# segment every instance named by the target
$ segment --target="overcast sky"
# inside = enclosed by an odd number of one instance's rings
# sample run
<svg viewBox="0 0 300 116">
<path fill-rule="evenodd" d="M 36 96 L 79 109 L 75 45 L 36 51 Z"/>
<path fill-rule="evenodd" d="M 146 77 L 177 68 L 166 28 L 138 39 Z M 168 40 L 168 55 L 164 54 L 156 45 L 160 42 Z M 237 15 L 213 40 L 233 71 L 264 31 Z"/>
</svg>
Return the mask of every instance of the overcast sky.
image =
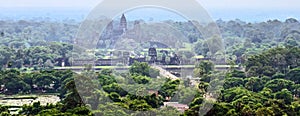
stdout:
<svg viewBox="0 0 300 116">
<path fill-rule="evenodd" d="M 264 21 L 264 18 L 280 18 L 285 19 L 283 18 L 291 17 L 300 18 L 300 0 L 198 0 L 203 7 L 211 14 L 213 18 L 217 19 L 218 18 L 243 18 L 241 19 L 257 18 Z M 0 0 L 0 8 L 30 7 L 32 8 L 37 7 L 52 7 L 73 8 L 84 9 L 88 11 L 91 10 L 103 0 Z M 2 15 L 5 11 L 2 11 Z M 124 0 L 119 0 L 122 1 Z M 84 14 L 85 15 L 88 13 Z"/>
</svg>

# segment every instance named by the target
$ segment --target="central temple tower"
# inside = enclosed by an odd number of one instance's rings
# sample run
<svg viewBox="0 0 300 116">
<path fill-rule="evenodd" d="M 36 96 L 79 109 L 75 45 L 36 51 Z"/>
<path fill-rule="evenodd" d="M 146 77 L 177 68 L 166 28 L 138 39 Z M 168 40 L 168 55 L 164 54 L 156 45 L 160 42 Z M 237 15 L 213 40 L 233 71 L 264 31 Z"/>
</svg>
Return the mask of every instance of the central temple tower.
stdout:
<svg viewBox="0 0 300 116">
<path fill-rule="evenodd" d="M 127 23 L 126 18 L 124 14 L 123 13 L 120 21 L 120 23 L 119 30 L 123 30 L 124 33 L 127 29 Z"/>
</svg>

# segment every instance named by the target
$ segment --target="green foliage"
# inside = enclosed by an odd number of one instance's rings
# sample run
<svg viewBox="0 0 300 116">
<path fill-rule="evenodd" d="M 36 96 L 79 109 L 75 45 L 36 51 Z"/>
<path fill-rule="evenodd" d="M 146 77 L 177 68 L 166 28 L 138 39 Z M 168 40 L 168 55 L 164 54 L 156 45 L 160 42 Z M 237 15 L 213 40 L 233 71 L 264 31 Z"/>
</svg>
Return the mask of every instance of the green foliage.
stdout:
<svg viewBox="0 0 300 116">
<path fill-rule="evenodd" d="M 204 98 L 202 97 L 196 97 L 198 98 L 194 98 L 194 99 L 189 105 L 189 107 L 195 107 L 193 106 L 201 105 L 204 100 Z"/>
<path fill-rule="evenodd" d="M 135 74 L 149 77 L 156 78 L 158 75 L 159 77 L 159 71 L 150 67 L 148 64 L 149 63 L 141 62 L 134 62 L 129 69 L 129 71 L 131 74 Z"/>
<path fill-rule="evenodd" d="M 117 93 L 121 96 L 126 96 L 127 94 L 127 92 L 120 87 L 121 86 L 116 83 L 114 83 L 109 85 L 103 86 L 103 90 L 109 93 L 113 92 Z"/>
<path fill-rule="evenodd" d="M 233 70 L 230 74 L 232 74 L 230 76 L 232 77 L 245 78 L 246 76 L 245 72 L 237 70 Z"/>
<path fill-rule="evenodd" d="M 295 84 L 293 87 L 293 91 L 292 92 L 296 97 L 300 97 L 300 84 Z"/>
<path fill-rule="evenodd" d="M 138 99 L 131 101 L 128 106 L 129 106 L 129 109 L 135 111 L 147 111 L 152 108 L 151 107 L 151 106 L 147 104 L 148 103 L 144 100 L 136 100 Z"/>
<path fill-rule="evenodd" d="M 216 103 L 212 106 L 214 107 L 208 112 L 206 112 L 208 113 L 204 115 L 209 116 L 214 115 L 219 116 L 224 115 L 228 116 L 237 115 L 236 111 L 232 110 L 233 108 L 234 107 L 230 104 L 226 103 Z"/>
<path fill-rule="evenodd" d="M 224 89 L 227 89 L 235 87 L 240 87 L 244 85 L 244 80 L 240 78 L 229 77 L 231 78 L 226 78 L 225 81 L 224 86 L 223 84 Z"/>
<path fill-rule="evenodd" d="M 296 84 L 300 84 L 300 68 L 295 68 L 291 70 L 287 73 L 287 79 L 294 81 Z"/>
<path fill-rule="evenodd" d="M 133 75 L 132 77 L 136 83 L 141 84 L 145 84 L 149 83 L 150 79 L 149 77 L 138 75 Z"/>
<path fill-rule="evenodd" d="M 148 95 L 144 97 L 144 100 L 153 108 L 160 108 L 161 106 L 162 104 L 163 106 L 163 98 L 161 96 L 157 96 L 154 94 L 150 95 Z"/>
<path fill-rule="evenodd" d="M 109 85 L 117 82 L 116 81 L 114 78 L 114 77 L 107 75 L 105 75 L 107 74 L 103 72 L 103 74 L 98 75 L 98 79 L 100 83 L 98 83 L 102 86 Z"/>
<path fill-rule="evenodd" d="M 188 104 L 196 97 L 201 93 L 197 92 L 198 89 L 191 87 L 186 87 L 184 88 L 179 88 L 178 93 L 177 91 L 178 99 L 179 100 L 175 100 L 182 104 Z M 172 101 L 174 101 L 174 98 L 172 98 Z"/>
<path fill-rule="evenodd" d="M 86 116 L 93 116 L 93 115 L 90 110 L 90 109 L 87 108 L 89 107 L 82 106 L 80 107 L 75 107 L 77 108 L 67 110 L 67 112 L 69 112 L 73 114 L 74 115 L 84 116 L 82 115 Z"/>
<path fill-rule="evenodd" d="M 265 87 L 270 88 L 273 92 L 277 92 L 282 90 L 283 89 L 293 90 L 292 89 L 292 88 L 294 84 L 295 83 L 289 80 L 281 79 L 275 79 L 273 80 L 272 80 L 266 83 Z"/>
<path fill-rule="evenodd" d="M 209 87 L 209 83 L 201 81 L 198 85 L 198 86 L 200 93 L 205 93 L 206 92 L 208 87 Z"/>
<path fill-rule="evenodd" d="M 274 73 L 276 74 L 272 75 L 272 79 L 284 79 L 285 77 L 285 75 L 281 73 Z"/>
<path fill-rule="evenodd" d="M 179 84 L 180 84 L 180 81 L 178 80 L 169 80 L 165 83 L 164 84 L 159 91 L 158 91 L 160 95 L 162 95 L 164 98 L 168 97 L 172 97 L 177 92 Z"/>
<path fill-rule="evenodd" d="M 207 54 L 209 51 L 208 45 L 204 42 L 202 41 L 198 41 L 194 46 L 194 48 L 193 49 L 196 54 L 199 55 L 207 56 Z"/>
<path fill-rule="evenodd" d="M 52 105 L 54 104 L 48 104 L 45 106 L 40 105 L 39 101 L 32 104 L 34 105 L 26 105 L 22 106 L 22 110 L 19 111 L 19 114 L 22 115 L 68 115 L 81 116 L 83 115 L 88 116 L 92 116 L 92 114 L 90 110 L 86 107 L 85 106 L 77 107 L 73 109 L 68 109 L 67 111 L 63 111 L 63 105 L 61 104 Z"/>
<path fill-rule="evenodd" d="M 94 111 L 93 113 L 98 116 L 98 115 L 101 116 L 129 116 L 129 115 L 126 111 L 126 110 L 122 108 L 122 107 L 115 103 L 107 103 L 105 104 L 99 104 L 98 110 Z"/>
<path fill-rule="evenodd" d="M 205 74 L 208 74 L 209 72 L 214 70 L 214 66 L 213 62 L 209 61 L 201 61 L 200 63 L 196 64 L 195 68 L 201 68 Z"/>
<path fill-rule="evenodd" d="M 155 115 L 158 116 L 177 116 L 181 114 L 181 112 L 179 112 L 176 108 L 172 107 L 165 107 L 155 110 Z"/>
<path fill-rule="evenodd" d="M 300 113 L 300 105 L 298 100 L 297 102 L 293 102 L 292 105 L 293 111 L 295 115 L 299 115 Z"/>
<path fill-rule="evenodd" d="M 67 92 L 65 96 L 65 97 L 62 102 L 64 104 L 64 108 L 63 106 L 62 110 L 65 111 L 69 109 L 72 109 L 78 107 L 85 105 L 84 104 L 78 92 L 75 87 L 75 82 L 73 81 L 69 81 L 71 82 L 66 83 L 65 90 L 66 88 Z"/>
<path fill-rule="evenodd" d="M 1 59 L 0 65 L 4 68 L 16 68 L 29 67 L 38 66 L 37 68 L 43 69 L 44 68 L 52 68 L 56 65 L 62 65 L 60 64 L 54 64 L 54 62 L 62 62 L 63 59 L 65 61 L 68 66 L 71 63 L 67 60 L 71 57 L 72 46 L 64 43 L 53 42 L 43 46 L 32 46 L 25 48 L 26 47 L 19 48 L 21 49 L 11 47 L 1 46 L 0 47 L 0 61 Z"/>
<path fill-rule="evenodd" d="M 118 93 L 112 92 L 109 94 L 110 99 L 115 102 L 121 102 L 121 97 Z"/>
<path fill-rule="evenodd" d="M 4 106 L 0 105 L 0 112 L 1 114 L 0 115 L 3 116 L 1 115 L 5 115 L 8 116 L 6 115 L 10 113 L 10 111 L 9 111 L 7 106 Z"/>
<path fill-rule="evenodd" d="M 245 88 L 247 88 L 247 89 L 252 91 L 257 92 L 262 90 L 264 86 L 264 84 L 261 78 L 256 77 L 253 77 L 245 79 L 246 83 L 245 81 Z"/>
<path fill-rule="evenodd" d="M 278 99 L 283 99 L 285 103 L 286 104 L 291 104 L 292 100 L 293 102 L 293 97 L 292 93 L 288 90 L 287 89 L 283 89 L 280 91 L 275 93 L 275 98 Z"/>
<path fill-rule="evenodd" d="M 134 62 L 131 66 L 129 70 L 131 74 L 139 74 L 145 76 L 150 76 L 149 73 L 150 66 L 146 63 L 140 62 Z"/>
<path fill-rule="evenodd" d="M 214 66 L 213 62 L 209 61 L 200 61 L 200 62 L 196 64 L 194 71 L 194 77 L 201 77 L 205 75 L 206 74 L 210 74 L 212 70 L 213 71 L 214 70 Z"/>
<path fill-rule="evenodd" d="M 248 60 L 246 64 L 246 71 L 247 71 L 249 76 L 258 76 L 262 75 L 269 76 L 273 76 L 271 75 L 277 72 L 285 74 L 289 68 L 294 68 L 295 66 L 299 66 L 299 64 L 300 63 L 296 62 L 299 58 L 298 54 L 300 53 L 300 49 L 296 47 L 290 48 L 286 48 L 276 47 L 262 53 L 263 54 L 254 55 L 248 58 Z"/>
<path fill-rule="evenodd" d="M 261 107 L 263 108 L 259 108 L 255 111 L 255 115 L 262 116 L 274 116 L 275 114 L 270 107 Z"/>
<path fill-rule="evenodd" d="M 273 98 L 273 93 L 271 89 L 267 88 L 263 88 L 263 90 L 258 93 L 268 98 Z"/>
</svg>

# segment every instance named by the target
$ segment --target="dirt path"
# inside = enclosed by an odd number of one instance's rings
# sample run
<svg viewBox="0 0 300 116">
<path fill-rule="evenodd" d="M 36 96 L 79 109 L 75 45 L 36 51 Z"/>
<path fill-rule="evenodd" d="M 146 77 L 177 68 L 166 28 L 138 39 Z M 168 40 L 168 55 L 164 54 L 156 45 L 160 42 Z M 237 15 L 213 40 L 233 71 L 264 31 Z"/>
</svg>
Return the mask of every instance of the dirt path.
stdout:
<svg viewBox="0 0 300 116">
<path fill-rule="evenodd" d="M 152 68 L 159 70 L 161 75 L 172 80 L 174 80 L 179 79 L 179 78 L 172 74 L 168 71 L 156 65 L 151 65 Z"/>
</svg>

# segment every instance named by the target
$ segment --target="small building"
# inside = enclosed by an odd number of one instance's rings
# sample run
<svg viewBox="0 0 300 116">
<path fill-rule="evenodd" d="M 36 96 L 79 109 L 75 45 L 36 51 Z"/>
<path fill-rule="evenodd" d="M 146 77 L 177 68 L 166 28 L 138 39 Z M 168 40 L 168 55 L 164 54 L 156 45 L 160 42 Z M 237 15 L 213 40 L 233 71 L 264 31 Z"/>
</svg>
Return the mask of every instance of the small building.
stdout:
<svg viewBox="0 0 300 116">
<path fill-rule="evenodd" d="M 72 63 L 72 66 L 81 66 L 94 64 L 94 59 L 74 59 Z"/>
<path fill-rule="evenodd" d="M 109 58 L 111 59 L 99 59 L 95 62 L 96 66 L 116 66 L 121 64 L 122 65 L 126 65 L 128 61 L 125 59 L 119 58 L 113 59 Z"/>
<path fill-rule="evenodd" d="M 135 61 L 140 62 L 146 62 L 146 57 L 145 57 L 131 58 L 130 56 L 129 61 L 129 65 L 132 65 Z"/>
<path fill-rule="evenodd" d="M 167 106 L 176 108 L 178 111 L 183 112 L 184 112 L 184 111 L 189 109 L 189 106 L 186 104 L 180 104 L 177 102 L 164 102 L 164 107 L 168 107 Z"/>
</svg>

